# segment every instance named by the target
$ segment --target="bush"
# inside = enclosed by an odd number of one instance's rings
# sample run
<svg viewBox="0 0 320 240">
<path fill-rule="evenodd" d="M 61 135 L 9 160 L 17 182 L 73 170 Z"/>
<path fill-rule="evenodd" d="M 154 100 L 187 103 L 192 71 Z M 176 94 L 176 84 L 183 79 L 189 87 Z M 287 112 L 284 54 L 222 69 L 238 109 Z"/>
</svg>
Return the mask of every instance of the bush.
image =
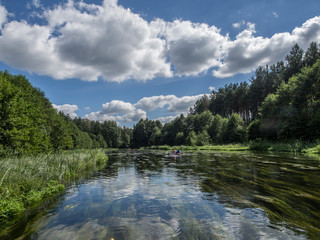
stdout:
<svg viewBox="0 0 320 240">
<path fill-rule="evenodd" d="M 268 151 L 271 146 L 270 144 L 263 140 L 259 139 L 258 139 L 254 141 L 250 141 L 249 144 L 249 149 L 255 151 Z"/>
</svg>

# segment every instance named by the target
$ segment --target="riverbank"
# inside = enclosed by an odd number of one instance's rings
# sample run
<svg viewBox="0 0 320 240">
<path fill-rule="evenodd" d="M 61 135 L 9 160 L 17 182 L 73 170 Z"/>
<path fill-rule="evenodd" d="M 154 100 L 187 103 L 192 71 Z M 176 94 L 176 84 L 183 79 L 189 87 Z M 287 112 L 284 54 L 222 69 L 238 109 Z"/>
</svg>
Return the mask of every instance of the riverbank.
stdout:
<svg viewBox="0 0 320 240">
<path fill-rule="evenodd" d="M 13 156 L 2 158 L 0 160 L 0 223 L 4 223 L 13 219 L 26 209 L 39 203 L 46 198 L 63 191 L 66 185 L 99 169 L 105 165 L 108 159 L 104 151 L 100 149 L 98 150 L 84 150 L 64 151 L 57 153 L 43 154 L 35 156 Z"/>
<path fill-rule="evenodd" d="M 216 145 L 196 146 L 187 146 L 183 145 L 181 149 L 181 146 L 173 146 L 165 145 L 157 146 L 145 147 L 144 149 L 164 150 L 169 150 L 171 151 L 173 149 L 179 150 L 178 149 L 185 151 L 246 151 L 250 150 L 249 147 L 243 144 L 231 144 L 227 145 Z"/>
<path fill-rule="evenodd" d="M 310 142 L 305 142 L 297 140 L 292 142 L 284 143 L 264 141 L 251 141 L 247 143 L 241 144 L 214 145 L 198 146 L 182 146 L 182 150 L 187 151 L 228 151 L 226 152 L 233 151 L 247 151 L 270 152 L 280 152 L 301 153 L 316 154 L 320 154 L 320 142 L 318 141 L 312 143 Z M 173 146 L 164 145 L 160 146 L 156 146 L 146 147 L 146 149 L 164 150 L 181 149 L 181 146 Z"/>
</svg>

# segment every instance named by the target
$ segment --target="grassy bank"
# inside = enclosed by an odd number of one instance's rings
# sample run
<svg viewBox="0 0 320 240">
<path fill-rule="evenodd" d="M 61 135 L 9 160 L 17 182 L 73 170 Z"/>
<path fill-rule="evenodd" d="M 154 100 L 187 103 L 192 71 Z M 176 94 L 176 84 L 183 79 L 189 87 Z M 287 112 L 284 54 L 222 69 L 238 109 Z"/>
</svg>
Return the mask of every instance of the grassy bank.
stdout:
<svg viewBox="0 0 320 240">
<path fill-rule="evenodd" d="M 185 151 L 245 151 L 250 150 L 248 145 L 242 144 L 230 144 L 226 145 L 216 145 L 196 146 L 187 146 L 183 145 L 181 149 L 181 146 L 167 146 L 169 145 L 156 146 L 148 147 L 147 149 L 163 150 L 167 150 L 178 149 Z"/>
<path fill-rule="evenodd" d="M 320 154 L 320 141 L 310 142 L 302 141 L 298 140 L 290 141 L 286 143 L 263 141 L 265 140 L 258 140 L 256 141 L 251 141 L 248 145 L 250 150 L 259 151 L 280 152 L 288 152 L 301 153 Z"/>
<path fill-rule="evenodd" d="M 44 154 L 36 156 L 14 157 L 13 156 L 0 159 L 0 223 L 10 220 L 29 207 L 38 203 L 42 200 L 59 192 L 63 191 L 68 182 L 75 180 L 100 168 L 106 164 L 107 158 L 103 150 L 76 150 L 74 151 L 66 151 L 58 153 Z"/>
<path fill-rule="evenodd" d="M 183 146 L 182 149 L 184 151 L 249 151 L 270 152 L 286 152 L 301 153 L 320 154 L 320 141 L 312 142 L 306 142 L 298 140 L 285 143 L 264 141 L 262 140 L 258 140 L 256 141 L 250 141 L 249 143 L 241 144 L 216 145 L 198 146 Z M 163 145 L 161 146 L 155 146 L 149 147 L 146 149 L 168 150 L 177 149 L 181 149 L 181 146 L 173 146 Z"/>
</svg>

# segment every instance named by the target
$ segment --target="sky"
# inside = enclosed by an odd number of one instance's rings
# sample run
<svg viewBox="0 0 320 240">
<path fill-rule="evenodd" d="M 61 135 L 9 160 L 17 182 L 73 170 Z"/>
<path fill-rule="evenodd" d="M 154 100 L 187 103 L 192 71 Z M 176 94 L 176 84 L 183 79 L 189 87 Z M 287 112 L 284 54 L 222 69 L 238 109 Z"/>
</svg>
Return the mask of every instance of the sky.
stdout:
<svg viewBox="0 0 320 240">
<path fill-rule="evenodd" d="M 284 59 L 296 42 L 305 51 L 312 41 L 320 43 L 320 0 L 261 0 L 225 1 L 211 0 L 117 0 L 68 0 L 0 0 L 0 71 L 8 70 L 11 74 L 24 74 L 34 86 L 40 88 L 58 111 L 62 111 L 72 117 L 79 117 L 97 121 L 112 120 L 117 122 L 119 126 L 131 127 L 141 119 L 159 120 L 163 123 L 171 121 L 182 113 L 186 115 L 200 97 L 231 83 L 248 82 L 257 67 L 275 63 Z"/>
</svg>

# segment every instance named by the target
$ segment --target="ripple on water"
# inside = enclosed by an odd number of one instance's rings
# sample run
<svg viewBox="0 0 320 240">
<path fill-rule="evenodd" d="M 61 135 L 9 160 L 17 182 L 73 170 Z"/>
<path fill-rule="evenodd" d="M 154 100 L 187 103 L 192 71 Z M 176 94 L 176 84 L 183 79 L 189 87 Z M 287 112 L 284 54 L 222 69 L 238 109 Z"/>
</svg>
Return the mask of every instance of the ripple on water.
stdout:
<svg viewBox="0 0 320 240">
<path fill-rule="evenodd" d="M 118 240 L 125 239 L 251 239 L 316 239 L 320 232 L 319 208 L 320 202 L 320 195 L 318 190 L 320 186 L 319 162 L 303 161 L 281 156 L 256 154 L 200 153 L 184 154 L 178 158 L 173 158 L 165 152 L 122 151 L 109 153 L 109 165 L 104 170 L 76 186 L 70 187 L 60 203 L 53 207 L 46 216 L 34 221 L 27 229 L 33 228 L 33 232 L 23 235 L 33 239 L 112 239 Z"/>
</svg>

